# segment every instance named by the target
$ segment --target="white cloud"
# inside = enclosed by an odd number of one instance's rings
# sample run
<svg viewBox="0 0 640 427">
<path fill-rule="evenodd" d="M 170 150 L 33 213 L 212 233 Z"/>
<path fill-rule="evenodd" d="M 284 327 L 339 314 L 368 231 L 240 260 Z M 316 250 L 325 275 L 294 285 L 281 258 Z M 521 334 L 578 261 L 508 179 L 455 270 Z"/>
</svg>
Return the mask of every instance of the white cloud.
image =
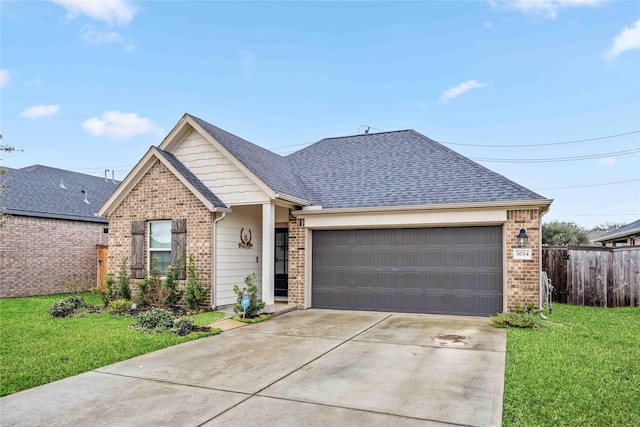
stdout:
<svg viewBox="0 0 640 427">
<path fill-rule="evenodd" d="M 9 71 L 5 69 L 0 69 L 0 87 L 3 87 L 8 85 L 11 79 L 11 77 Z"/>
<path fill-rule="evenodd" d="M 117 32 L 105 31 L 98 31 L 91 29 L 86 29 L 81 38 L 86 42 L 93 45 L 113 43 L 122 42 L 124 41 L 123 37 Z"/>
<path fill-rule="evenodd" d="M 21 113 L 20 117 L 34 120 L 43 117 L 57 115 L 60 111 L 60 107 L 57 105 L 39 105 L 28 108 Z"/>
<path fill-rule="evenodd" d="M 624 30 L 613 39 L 613 45 L 606 54 L 607 58 L 612 59 L 624 52 L 629 50 L 640 49 L 640 19 L 634 23 L 632 27 L 625 27 Z"/>
<path fill-rule="evenodd" d="M 125 0 L 50 0 L 64 7 L 67 12 L 66 17 L 69 21 L 79 16 L 84 15 L 94 20 L 101 21 L 111 25 L 126 25 L 130 23 L 138 11 L 129 0 Z"/>
<path fill-rule="evenodd" d="M 598 160 L 598 162 L 606 167 L 611 167 L 615 166 L 616 162 L 616 158 L 614 157 L 606 157 Z"/>
<path fill-rule="evenodd" d="M 558 10 L 573 7 L 590 6 L 594 6 L 607 0 L 526 0 L 504 1 L 498 1 L 490 0 L 489 2 L 492 7 L 501 7 L 510 10 L 517 10 L 529 15 L 532 15 L 548 19 L 554 19 L 558 17 Z"/>
<path fill-rule="evenodd" d="M 458 85 L 454 87 L 450 88 L 443 92 L 440 98 L 439 103 L 446 103 L 450 100 L 455 98 L 472 89 L 485 87 L 488 84 L 480 82 L 476 80 L 469 80 Z"/>
<path fill-rule="evenodd" d="M 161 135 L 164 131 L 148 118 L 139 117 L 136 113 L 126 113 L 118 111 L 107 111 L 100 118 L 94 117 L 83 122 L 82 127 L 90 134 L 96 136 L 105 136 L 116 139 L 125 139 L 136 135 L 149 134 L 154 134 Z"/>
</svg>

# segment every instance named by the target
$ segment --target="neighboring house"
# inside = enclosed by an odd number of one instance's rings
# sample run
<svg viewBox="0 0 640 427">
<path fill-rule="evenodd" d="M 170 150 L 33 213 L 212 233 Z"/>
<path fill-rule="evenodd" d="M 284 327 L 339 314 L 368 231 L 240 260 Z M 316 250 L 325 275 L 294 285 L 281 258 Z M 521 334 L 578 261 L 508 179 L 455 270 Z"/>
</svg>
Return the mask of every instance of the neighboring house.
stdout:
<svg viewBox="0 0 640 427">
<path fill-rule="evenodd" d="M 621 246 L 633 246 L 640 245 L 640 219 L 636 221 L 611 231 L 605 233 L 593 240 L 597 244 L 604 246 L 618 247 Z"/>
<path fill-rule="evenodd" d="M 39 165 L 17 169 L 8 168 L 2 179 L 6 181 L 6 192 L 0 199 L 0 205 L 10 217 L 4 227 L 0 227 L 0 297 L 16 297 L 59 293 L 83 286 L 95 287 L 99 265 L 106 273 L 106 251 L 100 247 L 106 247 L 108 240 L 108 226 L 106 218 L 99 217 L 95 213 L 117 186 L 117 181 Z M 98 252 L 105 258 L 100 266 Z"/>
<path fill-rule="evenodd" d="M 202 280 L 211 286 L 212 307 L 235 303 L 234 284 L 243 285 L 243 278 L 254 271 L 268 312 L 279 299 L 302 307 L 473 315 L 487 315 L 513 308 L 516 303 L 539 303 L 539 287 L 541 218 L 552 202 L 412 130 L 388 132 L 324 139 L 284 158 L 186 113 L 158 147 L 151 147 L 98 212 L 110 220 L 109 270 L 114 273 L 122 259 L 130 260 L 133 277 L 142 278 L 154 256 L 160 269 L 193 253 Z M 529 238 L 526 250 L 514 257 L 519 231 L 524 228 Z"/>
</svg>

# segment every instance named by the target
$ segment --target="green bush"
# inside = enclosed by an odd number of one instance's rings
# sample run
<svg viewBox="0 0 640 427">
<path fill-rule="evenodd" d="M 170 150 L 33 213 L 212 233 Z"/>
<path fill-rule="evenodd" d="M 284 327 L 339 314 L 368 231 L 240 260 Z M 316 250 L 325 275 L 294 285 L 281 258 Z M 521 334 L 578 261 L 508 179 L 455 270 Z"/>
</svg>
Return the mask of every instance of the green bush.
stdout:
<svg viewBox="0 0 640 427">
<path fill-rule="evenodd" d="M 208 295 L 209 289 L 201 284 L 199 274 L 195 266 L 195 258 L 192 253 L 189 257 L 189 262 L 187 268 L 187 279 L 184 298 L 188 309 L 192 311 L 196 311 L 203 306 Z"/>
<path fill-rule="evenodd" d="M 93 290 L 94 293 L 98 294 L 102 301 L 103 306 L 107 307 L 111 300 L 114 299 L 114 288 L 115 280 L 113 274 L 106 274 L 105 279 L 106 290 L 103 290 L 98 287 Z"/>
<path fill-rule="evenodd" d="M 128 258 L 124 257 L 120 264 L 119 268 L 118 277 L 118 281 L 117 298 L 128 300 L 132 299 L 131 298 L 130 279 L 129 269 L 128 271 L 127 262 Z"/>
<path fill-rule="evenodd" d="M 125 299 L 120 299 L 111 301 L 107 307 L 107 312 L 113 315 L 127 315 L 131 313 L 131 309 L 132 301 Z"/>
<path fill-rule="evenodd" d="M 529 328 L 538 328 L 541 326 L 540 322 L 535 314 L 531 313 L 519 313 L 500 313 L 490 318 L 491 320 L 496 326 L 506 328 L 506 327 Z"/>
<path fill-rule="evenodd" d="M 259 302 L 257 294 L 258 294 L 258 287 L 254 284 L 256 277 L 256 273 L 252 273 L 244 279 L 246 285 L 241 291 L 236 284 L 233 289 L 237 297 L 237 302 L 233 305 L 237 314 L 245 311 L 241 305 L 241 300 L 244 295 L 250 296 L 250 303 L 245 313 L 245 318 L 252 318 L 258 316 L 259 312 L 264 308 L 265 304 L 264 302 Z"/>
<path fill-rule="evenodd" d="M 154 309 L 140 313 L 138 316 L 136 325 L 143 329 L 159 331 L 172 329 L 174 325 L 174 319 L 172 313 L 163 309 L 156 308 Z"/>
<path fill-rule="evenodd" d="M 84 299 L 78 296 L 73 296 L 65 299 L 57 301 L 51 305 L 48 311 L 51 316 L 58 317 L 68 317 L 74 314 L 77 310 L 85 308 L 88 306 Z"/>
</svg>

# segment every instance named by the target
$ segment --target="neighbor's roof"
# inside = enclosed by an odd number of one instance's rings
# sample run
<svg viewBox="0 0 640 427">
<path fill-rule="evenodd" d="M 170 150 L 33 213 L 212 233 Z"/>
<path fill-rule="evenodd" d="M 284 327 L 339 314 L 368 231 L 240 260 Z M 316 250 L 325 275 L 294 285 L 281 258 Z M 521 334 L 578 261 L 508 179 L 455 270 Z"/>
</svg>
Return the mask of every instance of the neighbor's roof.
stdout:
<svg viewBox="0 0 640 427">
<path fill-rule="evenodd" d="M 633 234 L 640 233 L 640 219 L 631 223 L 606 233 L 593 240 L 595 242 L 599 242 L 606 241 Z"/>
<path fill-rule="evenodd" d="M 40 165 L 34 165 L 18 169 L 6 168 L 7 173 L 0 178 L 6 181 L 6 192 L 0 199 L 0 205 L 4 208 L 6 213 L 12 215 L 29 216 L 106 223 L 107 219 L 94 215 L 118 185 L 119 181 L 84 174 Z M 89 203 L 85 203 L 85 194 L 83 190 L 87 191 L 86 198 Z"/>
<path fill-rule="evenodd" d="M 482 166 L 413 130 L 397 131 L 324 139 L 287 157 L 294 173 L 307 190 L 306 199 L 325 208 L 352 208 L 386 206 L 425 205 L 484 202 L 504 202 L 546 199 L 542 196 Z"/>
<path fill-rule="evenodd" d="M 183 177 L 187 181 L 198 191 L 215 207 L 222 208 L 228 207 L 207 187 L 183 164 L 171 153 L 170 153 L 160 149 L 157 150 Z"/>
<path fill-rule="evenodd" d="M 193 119 L 205 130 L 268 186 L 277 193 L 307 200 L 305 191 L 301 187 L 286 158 L 261 147 L 223 130 L 207 122 L 192 115 L 188 115 Z"/>
</svg>

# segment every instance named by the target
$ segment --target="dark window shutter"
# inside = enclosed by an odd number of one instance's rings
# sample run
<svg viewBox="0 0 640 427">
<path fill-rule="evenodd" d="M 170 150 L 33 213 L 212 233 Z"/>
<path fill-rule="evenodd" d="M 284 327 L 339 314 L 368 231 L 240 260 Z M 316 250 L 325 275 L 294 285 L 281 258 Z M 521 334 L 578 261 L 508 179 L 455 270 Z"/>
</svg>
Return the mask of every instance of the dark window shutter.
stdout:
<svg viewBox="0 0 640 427">
<path fill-rule="evenodd" d="M 172 266 L 181 268 L 179 279 L 186 279 L 186 266 L 186 219 L 173 219 L 172 222 L 171 262 Z"/>
<path fill-rule="evenodd" d="M 145 223 L 144 219 L 139 221 L 132 221 L 132 228 L 131 235 L 132 239 L 131 254 L 131 278 L 140 279 L 144 278 L 145 241 L 144 239 L 145 231 Z"/>
</svg>

